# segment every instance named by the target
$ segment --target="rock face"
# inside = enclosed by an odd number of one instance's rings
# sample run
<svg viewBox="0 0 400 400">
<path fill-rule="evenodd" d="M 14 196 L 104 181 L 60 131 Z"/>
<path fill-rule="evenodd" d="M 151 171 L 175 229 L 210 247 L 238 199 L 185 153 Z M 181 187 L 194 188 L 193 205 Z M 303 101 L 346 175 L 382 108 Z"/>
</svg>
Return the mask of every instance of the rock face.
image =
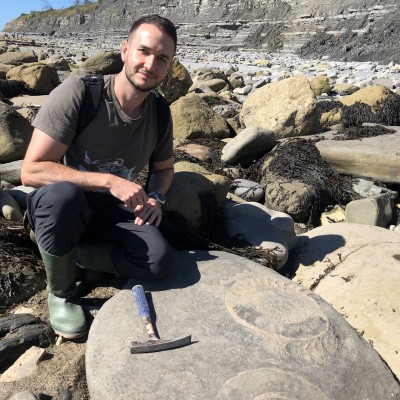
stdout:
<svg viewBox="0 0 400 400">
<path fill-rule="evenodd" d="M 167 2 L 160 0 L 140 0 L 134 3 L 129 0 L 104 0 L 100 6 L 90 13 L 78 13 L 72 16 L 52 15 L 48 13 L 46 19 L 22 17 L 6 25 L 5 31 L 44 33 L 51 33 L 57 35 L 70 35 L 87 32 L 95 38 L 124 35 L 135 18 L 150 13 L 158 13 L 169 18 L 178 25 L 180 42 L 186 44 L 199 44 L 204 46 L 249 47 L 273 51 L 294 52 L 306 45 L 301 51 L 305 54 L 312 54 L 318 52 L 318 48 L 329 53 L 335 51 L 339 57 L 363 57 L 383 61 L 389 60 L 399 61 L 396 43 L 400 28 L 397 3 L 393 0 L 368 0 L 358 3 L 351 0 L 311 0 L 241 0 L 237 1 L 215 0 L 189 2 L 182 0 L 172 0 Z M 354 42 L 361 42 L 364 46 L 355 50 Z M 389 52 L 387 46 L 391 47 L 395 51 Z M 384 45 L 380 39 L 385 38 Z"/>
<path fill-rule="evenodd" d="M 221 252 L 178 252 L 170 276 L 165 280 L 147 284 L 144 289 L 151 292 L 160 338 L 171 339 L 192 334 L 192 345 L 172 350 L 148 354 L 130 354 L 130 341 L 147 339 L 142 322 L 136 311 L 131 290 L 122 290 L 102 307 L 91 326 L 86 351 L 86 374 L 91 399 L 195 399 L 276 399 L 319 400 L 390 399 L 400 395 L 399 384 L 375 351 L 348 324 L 337 312 L 317 295 L 270 270 L 240 257 Z"/>
</svg>

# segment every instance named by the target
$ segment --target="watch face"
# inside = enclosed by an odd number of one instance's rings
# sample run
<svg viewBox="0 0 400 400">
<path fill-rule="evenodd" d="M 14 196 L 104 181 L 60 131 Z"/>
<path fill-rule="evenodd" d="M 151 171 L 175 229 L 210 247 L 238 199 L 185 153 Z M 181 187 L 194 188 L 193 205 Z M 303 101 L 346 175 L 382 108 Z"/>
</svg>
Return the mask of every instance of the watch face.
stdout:
<svg viewBox="0 0 400 400">
<path fill-rule="evenodd" d="M 156 200 L 160 202 L 161 203 L 165 203 L 165 199 L 166 200 L 164 195 L 161 193 L 157 193 L 156 196 L 157 194 Z"/>
</svg>

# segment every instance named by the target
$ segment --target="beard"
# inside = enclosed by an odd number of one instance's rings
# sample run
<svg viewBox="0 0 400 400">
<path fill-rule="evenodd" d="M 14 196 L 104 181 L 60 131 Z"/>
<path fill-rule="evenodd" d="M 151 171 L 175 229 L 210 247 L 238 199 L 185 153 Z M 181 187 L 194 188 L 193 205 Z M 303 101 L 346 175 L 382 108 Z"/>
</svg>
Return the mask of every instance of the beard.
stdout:
<svg viewBox="0 0 400 400">
<path fill-rule="evenodd" d="M 158 87 L 162 82 L 162 80 L 158 80 L 153 82 L 145 83 L 141 83 L 137 82 L 134 78 L 134 74 L 130 69 L 125 66 L 125 74 L 127 79 L 134 88 L 144 93 L 152 90 Z"/>
</svg>

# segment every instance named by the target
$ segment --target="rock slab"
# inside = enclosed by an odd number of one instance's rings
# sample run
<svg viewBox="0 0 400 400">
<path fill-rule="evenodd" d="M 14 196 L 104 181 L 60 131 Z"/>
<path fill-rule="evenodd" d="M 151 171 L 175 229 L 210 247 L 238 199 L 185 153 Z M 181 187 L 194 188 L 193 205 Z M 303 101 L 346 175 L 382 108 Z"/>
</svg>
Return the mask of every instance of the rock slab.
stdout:
<svg viewBox="0 0 400 400">
<path fill-rule="evenodd" d="M 143 324 L 138 315 L 130 289 L 121 291 L 103 306 L 93 322 L 88 338 L 86 354 L 86 371 L 90 397 L 97 400 L 116 398 L 121 399 L 215 399 L 280 398 L 302 400 L 353 400 L 357 398 L 386 399 L 400 397 L 399 384 L 374 350 L 348 324 L 334 309 L 314 293 L 272 271 L 246 259 L 222 252 L 178 252 L 172 273 L 166 280 L 145 285 L 145 290 L 150 292 L 156 315 L 152 317 L 162 338 L 171 339 L 192 334 L 192 345 L 164 352 L 130 355 L 130 341 L 147 339 Z"/>
<path fill-rule="evenodd" d="M 292 251 L 287 265 L 296 270 L 295 281 L 314 291 L 343 315 L 352 326 L 369 341 L 396 375 L 400 377 L 400 322 L 399 318 L 400 256 L 399 252 L 400 242 L 400 234 L 379 227 L 347 223 L 334 223 L 314 229 L 298 237 L 298 243 Z"/>
</svg>

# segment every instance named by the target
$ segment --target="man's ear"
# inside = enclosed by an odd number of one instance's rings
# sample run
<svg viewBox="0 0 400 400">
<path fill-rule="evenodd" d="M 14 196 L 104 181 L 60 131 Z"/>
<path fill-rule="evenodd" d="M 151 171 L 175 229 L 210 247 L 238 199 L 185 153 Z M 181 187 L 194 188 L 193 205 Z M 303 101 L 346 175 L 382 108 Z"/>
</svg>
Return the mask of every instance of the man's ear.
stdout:
<svg viewBox="0 0 400 400">
<path fill-rule="evenodd" d="M 128 45 L 128 41 L 124 41 L 122 45 L 121 56 L 122 61 L 125 63 L 127 59 Z"/>
</svg>

